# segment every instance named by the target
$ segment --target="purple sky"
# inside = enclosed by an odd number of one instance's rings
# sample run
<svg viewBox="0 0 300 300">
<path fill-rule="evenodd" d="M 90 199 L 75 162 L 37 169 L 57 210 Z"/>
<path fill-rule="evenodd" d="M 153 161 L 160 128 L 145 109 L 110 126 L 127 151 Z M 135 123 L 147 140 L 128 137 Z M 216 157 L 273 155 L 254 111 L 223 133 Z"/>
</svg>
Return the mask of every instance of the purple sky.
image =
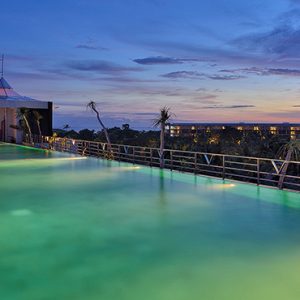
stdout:
<svg viewBox="0 0 300 300">
<path fill-rule="evenodd" d="M 220 122 L 285 122 L 300 122 L 300 0 L 253 0 L 249 1 L 231 0 L 189 0 L 185 1 L 173 0 L 97 0 L 26 1 L 17 0 L 5 2 L 1 7 L 1 21 L 5 26 L 2 31 L 0 52 L 6 54 L 5 77 L 20 94 L 55 102 L 55 127 L 69 124 L 73 129 L 95 128 L 97 124 L 94 117 L 84 106 L 91 100 L 97 102 L 107 125 L 112 126 L 127 123 L 136 128 L 150 128 L 153 119 L 161 106 L 168 105 L 176 115 L 175 121 Z"/>
</svg>

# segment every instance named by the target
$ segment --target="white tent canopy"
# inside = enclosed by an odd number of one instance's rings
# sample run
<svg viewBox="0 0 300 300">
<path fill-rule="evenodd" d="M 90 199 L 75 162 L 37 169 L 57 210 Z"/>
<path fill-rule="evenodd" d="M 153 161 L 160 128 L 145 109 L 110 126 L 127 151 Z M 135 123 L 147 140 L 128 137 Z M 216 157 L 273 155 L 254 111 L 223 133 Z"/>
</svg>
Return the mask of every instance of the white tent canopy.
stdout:
<svg viewBox="0 0 300 300">
<path fill-rule="evenodd" d="M 42 110 L 39 112 L 45 111 L 44 120 L 44 124 L 46 118 L 49 125 L 48 131 L 52 129 L 52 104 L 49 102 L 45 102 L 22 96 L 17 93 L 13 89 L 2 76 L 0 79 L 0 141 L 15 142 L 20 143 L 22 140 L 22 131 L 16 129 L 19 125 L 18 108 L 24 108 Z"/>
<path fill-rule="evenodd" d="M 48 108 L 48 104 L 49 103 L 22 96 L 15 92 L 13 89 L 2 76 L 0 79 L 0 108 L 22 108 L 20 107 L 35 109 L 46 109 Z"/>
</svg>

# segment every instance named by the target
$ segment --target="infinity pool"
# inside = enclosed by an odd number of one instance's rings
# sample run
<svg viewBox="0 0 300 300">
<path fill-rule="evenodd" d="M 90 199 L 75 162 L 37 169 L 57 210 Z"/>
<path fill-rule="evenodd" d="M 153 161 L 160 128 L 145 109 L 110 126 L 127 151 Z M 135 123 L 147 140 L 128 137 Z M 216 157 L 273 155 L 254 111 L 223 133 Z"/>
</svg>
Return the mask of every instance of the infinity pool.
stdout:
<svg viewBox="0 0 300 300">
<path fill-rule="evenodd" d="M 0 144 L 0 298 L 7 300 L 151 300 L 300 300 L 300 194 L 229 182 L 202 177 L 108 161 L 3 144 Z"/>
</svg>

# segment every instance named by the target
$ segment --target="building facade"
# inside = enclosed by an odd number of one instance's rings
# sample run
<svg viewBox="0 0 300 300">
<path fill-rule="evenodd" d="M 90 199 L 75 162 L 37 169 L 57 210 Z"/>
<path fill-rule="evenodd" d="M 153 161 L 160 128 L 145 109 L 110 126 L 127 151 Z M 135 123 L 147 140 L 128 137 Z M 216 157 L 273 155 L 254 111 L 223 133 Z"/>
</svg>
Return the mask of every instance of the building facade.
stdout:
<svg viewBox="0 0 300 300">
<path fill-rule="evenodd" d="M 173 123 L 167 125 L 167 133 L 172 137 L 195 137 L 197 134 L 215 132 L 219 132 L 228 128 L 233 128 L 237 130 L 245 132 L 250 131 L 267 134 L 268 133 L 274 135 L 280 135 L 285 138 L 293 140 L 300 137 L 300 124 L 281 123 L 277 124 L 265 123 Z"/>
<path fill-rule="evenodd" d="M 40 122 L 40 128 L 43 135 L 52 135 L 52 102 L 46 102 L 33 99 L 28 97 L 22 96 L 17 93 L 13 89 L 2 76 L 0 79 L 0 141 L 6 142 L 10 142 L 21 143 L 23 136 L 23 131 L 20 125 L 20 119 L 18 116 L 18 110 L 22 108 L 27 109 L 31 112 L 35 111 L 38 112 L 41 117 Z M 33 134 L 39 134 L 38 126 L 36 121 L 33 116 L 32 112 L 28 120 L 31 130 Z"/>
</svg>

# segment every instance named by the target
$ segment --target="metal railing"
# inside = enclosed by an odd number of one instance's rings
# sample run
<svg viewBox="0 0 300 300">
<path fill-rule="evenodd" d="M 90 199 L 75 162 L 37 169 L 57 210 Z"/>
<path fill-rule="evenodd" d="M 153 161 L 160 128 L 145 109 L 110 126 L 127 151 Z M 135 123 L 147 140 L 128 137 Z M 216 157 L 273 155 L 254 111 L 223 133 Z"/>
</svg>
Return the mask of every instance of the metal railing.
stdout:
<svg viewBox="0 0 300 300">
<path fill-rule="evenodd" d="M 174 170 L 234 180 L 252 183 L 259 185 L 273 186 L 296 191 L 300 191 L 300 161 L 286 161 L 277 159 L 273 159 L 210 153 L 164 149 L 162 156 L 158 148 L 113 144 L 109 148 L 107 143 L 66 138 L 42 136 L 33 136 L 30 142 L 27 136 L 24 142 L 34 147 L 73 153 L 85 156 L 91 156 L 144 165 L 152 167 L 160 167 L 161 159 L 163 159 L 164 168 Z M 286 164 L 288 165 L 286 173 L 282 172 Z M 278 184 L 283 180 L 282 187 Z"/>
</svg>

